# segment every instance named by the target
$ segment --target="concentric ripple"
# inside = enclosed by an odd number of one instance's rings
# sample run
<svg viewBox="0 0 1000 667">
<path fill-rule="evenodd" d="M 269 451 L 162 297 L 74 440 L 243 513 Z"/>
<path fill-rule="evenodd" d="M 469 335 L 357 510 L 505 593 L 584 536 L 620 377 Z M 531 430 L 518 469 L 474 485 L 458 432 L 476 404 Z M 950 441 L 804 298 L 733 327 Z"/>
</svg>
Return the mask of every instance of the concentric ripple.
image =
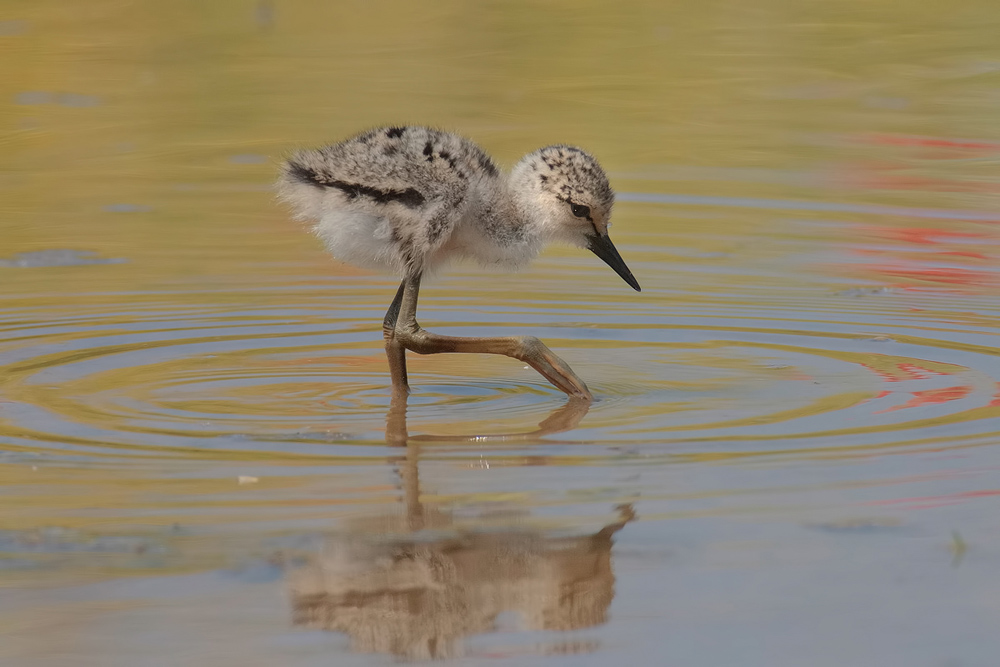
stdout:
<svg viewBox="0 0 1000 667">
<path fill-rule="evenodd" d="M 762 271 L 721 289 L 698 284 L 697 265 L 714 257 L 665 262 L 670 252 L 624 247 L 650 286 L 641 296 L 622 297 L 611 274 L 587 283 L 587 301 L 578 301 L 581 260 L 549 260 L 548 273 L 559 277 L 532 293 L 529 278 L 508 278 L 516 294 L 522 286 L 536 299 L 517 302 L 497 293 L 489 278 L 448 279 L 426 290 L 421 310 L 424 326 L 451 335 L 535 334 L 545 340 L 589 382 L 598 401 L 572 419 L 557 416 L 566 398 L 530 369 L 507 358 L 457 355 L 410 357 L 412 395 L 407 412 L 407 433 L 427 441 L 501 443 L 511 434 L 539 435 L 532 447 L 555 447 L 564 455 L 619 455 L 622 447 L 641 455 L 725 452 L 736 455 L 968 443 L 993 433 L 1000 410 L 1000 353 L 989 318 L 957 315 L 939 308 L 955 298 L 899 290 L 835 291 L 814 276 L 814 283 L 765 291 L 769 279 Z M 0 355 L 2 437 L 6 451 L 141 456 L 226 455 L 250 450 L 274 455 L 349 456 L 382 454 L 390 408 L 389 380 L 378 327 L 390 285 L 332 282 L 328 285 L 221 292 L 91 295 L 73 301 L 14 306 L 5 314 Z M 685 288 L 700 296 L 678 295 L 662 277 L 691 274 Z"/>
</svg>

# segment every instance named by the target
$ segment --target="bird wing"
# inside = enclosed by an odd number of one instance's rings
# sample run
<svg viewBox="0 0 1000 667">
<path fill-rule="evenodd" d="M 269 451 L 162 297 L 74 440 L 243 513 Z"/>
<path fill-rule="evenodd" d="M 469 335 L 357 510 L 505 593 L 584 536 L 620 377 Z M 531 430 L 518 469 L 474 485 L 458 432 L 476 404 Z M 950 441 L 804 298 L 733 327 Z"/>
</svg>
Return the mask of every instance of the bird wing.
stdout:
<svg viewBox="0 0 1000 667">
<path fill-rule="evenodd" d="M 320 221 L 332 211 L 343 209 L 371 216 L 387 231 L 392 264 L 398 264 L 406 272 L 422 270 L 428 256 L 444 244 L 467 209 L 470 191 L 480 178 L 496 178 L 499 173 L 491 159 L 474 143 L 456 135 L 422 127 L 387 127 L 370 130 L 340 143 L 313 150 L 299 151 L 285 163 L 279 185 L 279 194 L 293 205 L 298 217 Z M 335 245 L 327 238 L 327 245 L 336 253 Z"/>
</svg>

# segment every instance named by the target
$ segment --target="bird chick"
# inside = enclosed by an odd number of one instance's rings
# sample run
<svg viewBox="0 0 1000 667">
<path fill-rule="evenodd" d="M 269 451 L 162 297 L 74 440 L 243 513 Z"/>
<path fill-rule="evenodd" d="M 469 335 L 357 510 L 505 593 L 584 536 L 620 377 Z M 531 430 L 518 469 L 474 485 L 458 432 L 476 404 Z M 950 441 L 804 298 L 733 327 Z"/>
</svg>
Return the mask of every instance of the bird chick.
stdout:
<svg viewBox="0 0 1000 667">
<path fill-rule="evenodd" d="M 467 258 L 486 266 L 515 270 L 528 265 L 548 242 L 560 242 L 590 249 L 637 291 L 641 288 L 607 235 L 614 198 L 607 176 L 595 158 L 578 147 L 551 145 L 524 156 L 506 176 L 480 147 L 464 137 L 430 128 L 393 126 L 372 129 L 336 144 L 296 152 L 283 164 L 277 186 L 279 198 L 289 204 L 296 218 L 307 222 L 335 258 L 352 265 L 396 274 L 403 279 L 383 324 L 395 392 L 409 392 L 405 369 L 405 348 L 422 354 L 463 351 L 504 354 L 526 361 L 569 395 L 591 398 L 589 390 L 567 365 L 537 340 L 529 337 L 460 339 L 434 335 L 420 328 L 414 319 L 420 279 L 426 273 L 438 270 L 454 259 Z"/>
</svg>

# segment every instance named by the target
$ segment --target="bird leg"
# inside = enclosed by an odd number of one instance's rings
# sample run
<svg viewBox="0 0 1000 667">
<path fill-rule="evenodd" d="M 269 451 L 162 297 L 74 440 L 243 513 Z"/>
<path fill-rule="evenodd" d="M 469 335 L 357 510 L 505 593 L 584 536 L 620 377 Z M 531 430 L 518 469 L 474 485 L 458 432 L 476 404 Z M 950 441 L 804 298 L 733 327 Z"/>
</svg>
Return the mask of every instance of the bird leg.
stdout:
<svg viewBox="0 0 1000 667">
<path fill-rule="evenodd" d="M 571 396 L 591 400 L 592 395 L 586 385 L 572 370 L 569 366 L 538 339 L 531 336 L 507 337 L 454 337 L 435 334 L 422 329 L 416 320 L 416 308 L 421 276 L 418 274 L 405 278 L 384 323 L 387 328 L 397 302 L 399 306 L 395 311 L 396 317 L 392 334 L 385 330 L 387 352 L 393 377 L 394 392 L 400 390 L 400 386 L 407 391 L 405 368 L 404 349 L 420 354 L 455 353 L 476 353 L 499 354 L 517 359 L 530 365 L 556 387 Z"/>
<path fill-rule="evenodd" d="M 395 331 L 406 286 L 405 279 L 400 285 L 383 321 L 383 334 L 393 387 L 393 398 L 404 397 L 409 394 L 405 355 L 405 348 L 395 336 Z"/>
</svg>

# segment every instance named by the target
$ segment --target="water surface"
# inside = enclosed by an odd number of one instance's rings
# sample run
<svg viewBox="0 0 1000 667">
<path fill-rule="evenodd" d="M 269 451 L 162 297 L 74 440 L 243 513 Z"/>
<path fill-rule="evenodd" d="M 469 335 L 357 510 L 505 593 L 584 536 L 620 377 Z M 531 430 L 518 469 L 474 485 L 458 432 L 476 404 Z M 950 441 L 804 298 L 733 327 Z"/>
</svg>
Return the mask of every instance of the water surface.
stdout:
<svg viewBox="0 0 1000 667">
<path fill-rule="evenodd" d="M 18 665 L 385 664 L 398 659 L 450 658 L 464 664 L 992 665 L 998 649 L 1000 408 L 998 179 L 1000 66 L 995 10 L 987 2 L 925 3 L 901 13 L 894 3 L 621 5 L 440 3 L 417 14 L 409 4 L 216 3 L 13 3 L 0 14 L 0 660 Z M 273 202 L 270 185 L 282 154 L 390 121 L 434 124 L 472 136 L 507 166 L 540 145 L 571 141 L 599 155 L 619 193 L 612 236 L 644 290 L 636 294 L 589 252 L 555 247 L 525 273 L 504 276 L 461 265 L 425 284 L 419 317 L 426 328 L 450 335 L 538 335 L 573 366 L 598 398 L 584 409 L 514 360 L 479 356 L 411 357 L 409 406 L 392 405 L 379 327 L 395 281 L 337 264 Z"/>
</svg>

